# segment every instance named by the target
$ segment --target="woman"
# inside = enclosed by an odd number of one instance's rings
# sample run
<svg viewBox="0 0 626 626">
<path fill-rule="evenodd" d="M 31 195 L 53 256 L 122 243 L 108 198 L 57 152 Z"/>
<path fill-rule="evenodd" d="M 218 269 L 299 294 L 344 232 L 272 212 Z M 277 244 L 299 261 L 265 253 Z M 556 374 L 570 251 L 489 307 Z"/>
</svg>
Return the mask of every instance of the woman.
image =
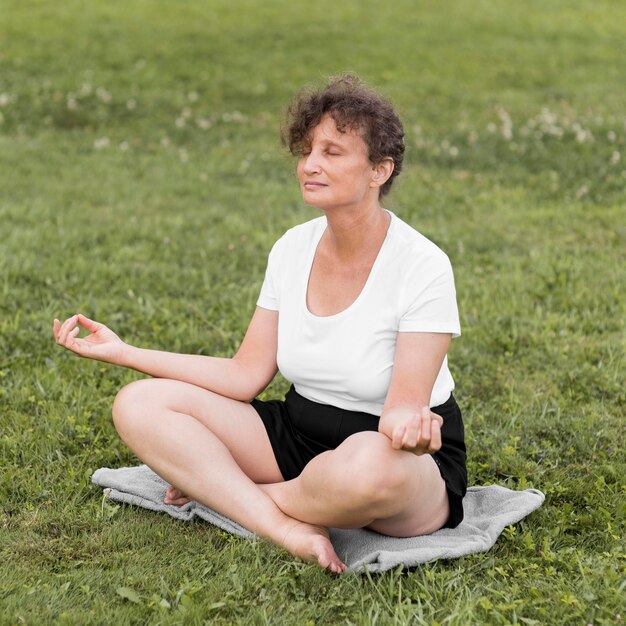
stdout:
<svg viewBox="0 0 626 626">
<path fill-rule="evenodd" d="M 77 354 L 138 370 L 154 377 L 132 383 L 121 390 L 113 403 L 113 421 L 124 442 L 150 467 L 170 483 L 164 502 L 178 506 L 193 498 L 222 513 L 248 529 L 337 574 L 346 568 L 329 541 L 327 527 L 366 527 L 383 534 L 400 537 L 424 534 L 461 522 L 466 480 L 462 417 L 451 392 L 454 387 L 445 358 L 452 337 L 460 333 L 452 270 L 444 252 L 380 205 L 401 169 L 404 151 L 402 125 L 391 105 L 352 76 L 343 76 L 318 92 L 302 93 L 290 109 L 283 139 L 298 158 L 297 173 L 304 202 L 323 211 L 323 216 L 289 230 L 273 247 L 256 309 L 239 350 L 231 359 L 143 350 L 124 343 L 105 326 L 79 314 L 53 326 L 57 343 Z M 294 384 L 283 401 L 262 402 L 255 397 L 270 383 L 278 369 Z M 81 326 L 92 333 L 83 339 L 77 337 Z"/>
</svg>

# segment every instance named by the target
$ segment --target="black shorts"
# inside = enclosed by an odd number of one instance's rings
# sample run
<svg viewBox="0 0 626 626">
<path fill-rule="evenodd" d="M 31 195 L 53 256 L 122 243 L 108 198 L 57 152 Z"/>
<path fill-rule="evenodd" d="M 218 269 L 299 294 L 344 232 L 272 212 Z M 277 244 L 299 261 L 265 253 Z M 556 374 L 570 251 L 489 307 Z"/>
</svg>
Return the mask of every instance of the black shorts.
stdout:
<svg viewBox="0 0 626 626">
<path fill-rule="evenodd" d="M 251 403 L 263 421 L 279 468 L 286 481 L 298 476 L 309 461 L 320 453 L 337 448 L 348 436 L 358 432 L 378 430 L 379 417 L 368 413 L 345 410 L 311 401 L 298 394 L 292 385 L 283 401 L 276 400 L 264 401 L 256 399 Z M 455 528 L 463 519 L 462 499 L 467 489 L 466 450 L 464 439 L 464 429 L 461 412 L 452 394 L 445 403 L 430 409 L 443 418 L 442 435 L 442 448 L 432 455 L 446 484 L 450 508 L 450 514 L 445 527 Z"/>
</svg>

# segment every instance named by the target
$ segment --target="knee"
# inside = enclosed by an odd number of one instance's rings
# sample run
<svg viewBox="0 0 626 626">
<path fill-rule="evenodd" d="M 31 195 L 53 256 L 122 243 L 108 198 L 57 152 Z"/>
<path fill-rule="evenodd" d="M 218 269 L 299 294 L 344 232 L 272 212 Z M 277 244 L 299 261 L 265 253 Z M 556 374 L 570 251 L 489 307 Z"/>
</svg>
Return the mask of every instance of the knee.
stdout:
<svg viewBox="0 0 626 626">
<path fill-rule="evenodd" d="M 409 483 L 406 464 L 401 457 L 405 452 L 392 449 L 390 438 L 378 432 L 369 431 L 354 434 L 343 443 L 349 446 L 350 469 L 354 490 L 364 501 L 383 504 L 401 499 Z"/>
<path fill-rule="evenodd" d="M 156 382 L 151 379 L 145 379 L 132 382 L 121 389 L 116 396 L 113 405 L 112 411 L 113 421 L 117 431 L 125 442 L 132 437 L 134 433 L 141 429 L 141 425 L 145 421 L 146 411 L 150 403 L 150 400 L 153 395 L 152 383 Z"/>
</svg>

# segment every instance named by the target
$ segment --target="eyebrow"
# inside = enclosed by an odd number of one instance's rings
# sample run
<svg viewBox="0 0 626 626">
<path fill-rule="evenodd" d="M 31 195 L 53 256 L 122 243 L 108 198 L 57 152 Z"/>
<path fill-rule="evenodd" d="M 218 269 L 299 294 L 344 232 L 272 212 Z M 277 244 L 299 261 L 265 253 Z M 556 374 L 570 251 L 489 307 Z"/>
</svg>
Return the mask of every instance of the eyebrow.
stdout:
<svg viewBox="0 0 626 626">
<path fill-rule="evenodd" d="M 318 143 L 319 143 L 326 147 L 335 147 L 341 149 L 345 149 L 345 146 L 334 141 L 325 139 L 321 139 Z M 303 142 L 303 147 L 306 148 L 310 148 L 313 142 L 309 141 L 305 141 L 307 142 Z"/>
</svg>

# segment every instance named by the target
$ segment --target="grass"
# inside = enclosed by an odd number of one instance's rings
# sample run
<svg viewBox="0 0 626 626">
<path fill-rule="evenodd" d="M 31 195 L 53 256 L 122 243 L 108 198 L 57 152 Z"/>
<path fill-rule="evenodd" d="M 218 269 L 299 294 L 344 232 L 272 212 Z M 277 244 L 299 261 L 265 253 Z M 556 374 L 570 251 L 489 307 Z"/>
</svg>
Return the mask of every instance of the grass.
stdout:
<svg viewBox="0 0 626 626">
<path fill-rule="evenodd" d="M 626 8 L 619 1 L 471 2 L 315 3 L 205 1 L 185 4 L 143 0 L 84 3 L 6 0 L 0 8 L 0 503 L 0 624 L 198 624 L 617 624 L 626 610 L 624 385 L 626 121 L 624 46 Z M 317 215 L 301 203 L 291 175 L 293 164 L 279 148 L 280 111 L 300 85 L 351 69 L 385 92 L 399 106 L 407 131 L 408 161 L 387 206 L 447 250 L 455 269 L 464 336 L 453 344 L 450 362 L 467 423 L 470 483 L 541 488 L 547 495 L 545 506 L 506 532 L 489 553 L 373 576 L 332 577 L 264 543 L 240 540 L 200 523 L 183 524 L 142 510 L 108 504 L 89 480 L 94 469 L 137 462 L 116 437 L 109 415 L 116 391 L 139 375 L 62 353 L 52 341 L 51 321 L 79 310 L 105 322 L 130 343 L 185 352 L 230 355 L 236 349 L 254 307 L 270 245 L 287 227 Z M 274 397 L 287 389 L 279 377 L 266 392 Z"/>
</svg>

